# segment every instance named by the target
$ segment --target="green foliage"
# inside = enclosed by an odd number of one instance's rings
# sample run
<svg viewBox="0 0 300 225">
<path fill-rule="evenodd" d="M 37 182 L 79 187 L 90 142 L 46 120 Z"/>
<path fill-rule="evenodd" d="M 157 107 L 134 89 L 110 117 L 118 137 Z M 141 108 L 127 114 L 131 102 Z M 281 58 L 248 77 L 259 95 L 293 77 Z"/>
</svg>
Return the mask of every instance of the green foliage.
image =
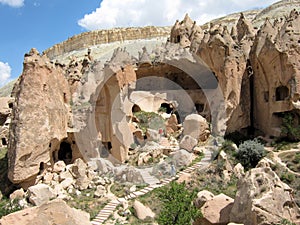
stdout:
<svg viewBox="0 0 300 225">
<path fill-rule="evenodd" d="M 139 127 L 145 134 L 148 128 L 152 129 L 157 130 L 161 128 L 164 130 L 165 130 L 165 122 L 163 118 L 158 114 L 154 112 L 149 112 L 141 111 L 134 113 L 134 115 L 139 121 Z"/>
<path fill-rule="evenodd" d="M 295 225 L 297 224 L 293 223 L 286 219 L 283 219 L 280 221 L 281 222 L 275 225 Z"/>
<path fill-rule="evenodd" d="M 247 169 L 254 168 L 260 160 L 264 157 L 266 153 L 265 152 L 264 146 L 255 139 L 254 140 L 250 140 L 246 141 L 241 144 L 240 145 L 236 155 L 237 160 L 243 165 L 245 169 Z"/>
<path fill-rule="evenodd" d="M 286 173 L 282 173 L 280 176 L 280 179 L 284 182 L 290 184 L 295 180 L 295 175 L 291 173 L 287 172 L 284 172 Z"/>
<path fill-rule="evenodd" d="M 167 108 L 161 106 L 158 110 L 158 112 L 165 113 L 167 112 Z"/>
<path fill-rule="evenodd" d="M 183 225 L 192 224 L 194 219 L 201 216 L 201 214 L 194 205 L 193 203 L 192 203 L 196 196 L 196 192 L 195 190 L 191 192 L 186 189 L 185 183 L 177 184 L 179 183 L 172 181 L 169 186 L 161 188 L 159 193 L 159 197 L 162 203 L 162 208 L 158 218 L 158 223 L 162 225 Z"/>
<path fill-rule="evenodd" d="M 295 114 L 294 114 L 290 112 L 284 114 L 283 118 L 282 122 L 283 121 L 281 129 L 282 134 L 288 139 L 286 140 L 293 141 L 300 141 L 300 126 L 296 123 L 295 122 Z"/>
<path fill-rule="evenodd" d="M 17 201 L 18 201 L 17 199 L 12 201 L 6 198 L 4 198 L 0 200 L 0 219 L 3 216 L 7 215 L 14 212 L 18 211 L 22 209 L 21 205 L 20 207 L 19 205 Z"/>
</svg>

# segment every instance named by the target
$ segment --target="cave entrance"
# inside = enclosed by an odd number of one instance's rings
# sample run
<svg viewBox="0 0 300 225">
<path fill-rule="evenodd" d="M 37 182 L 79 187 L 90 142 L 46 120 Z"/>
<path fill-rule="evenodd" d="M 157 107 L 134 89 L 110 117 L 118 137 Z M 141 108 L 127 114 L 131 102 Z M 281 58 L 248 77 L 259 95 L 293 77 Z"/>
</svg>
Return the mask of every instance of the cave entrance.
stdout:
<svg viewBox="0 0 300 225">
<path fill-rule="evenodd" d="M 62 143 L 61 141 L 60 147 L 58 151 L 58 160 L 62 160 L 63 161 L 67 164 L 70 164 L 72 161 L 72 151 L 71 144 L 65 141 L 63 141 Z"/>
<path fill-rule="evenodd" d="M 276 90 L 276 101 L 283 101 L 287 99 L 289 95 L 289 91 L 288 87 L 284 86 L 279 86 L 281 87 L 277 87 Z"/>
<path fill-rule="evenodd" d="M 168 114 L 171 114 L 173 112 L 174 108 L 173 108 L 172 104 L 166 103 L 162 103 L 160 107 L 160 109 Z"/>
</svg>

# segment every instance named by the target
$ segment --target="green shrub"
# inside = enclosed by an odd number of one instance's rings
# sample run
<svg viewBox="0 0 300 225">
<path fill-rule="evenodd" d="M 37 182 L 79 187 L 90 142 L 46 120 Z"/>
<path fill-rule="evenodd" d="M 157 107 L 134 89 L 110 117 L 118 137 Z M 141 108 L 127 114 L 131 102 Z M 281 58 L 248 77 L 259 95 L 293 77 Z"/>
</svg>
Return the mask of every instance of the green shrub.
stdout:
<svg viewBox="0 0 300 225">
<path fill-rule="evenodd" d="M 264 146 L 255 139 L 254 140 L 250 140 L 246 141 L 241 144 L 240 145 L 236 155 L 237 160 L 243 165 L 245 169 L 247 169 L 254 168 L 257 164 L 265 155 L 265 151 Z"/>
<path fill-rule="evenodd" d="M 300 126 L 296 123 L 295 122 L 295 114 L 289 112 L 284 114 L 283 118 L 282 122 L 283 121 L 281 129 L 282 135 L 283 135 L 288 139 L 286 140 L 293 141 L 300 141 Z"/>
<path fill-rule="evenodd" d="M 201 217 L 201 212 L 197 210 L 197 209 L 192 202 L 195 198 L 197 194 L 195 190 L 191 192 L 186 189 L 185 183 L 177 184 L 179 183 L 172 181 L 169 186 L 167 186 L 160 189 L 158 195 L 162 203 L 162 208 L 159 215 L 158 219 L 158 223 L 162 225 L 183 225 L 192 224 L 193 220 L 197 218 Z"/>
<path fill-rule="evenodd" d="M 280 221 L 281 222 L 275 225 L 295 225 L 297 224 L 293 223 L 286 219 L 283 219 Z"/>
<path fill-rule="evenodd" d="M 6 198 L 4 198 L 0 200 L 0 219 L 3 215 L 4 216 L 9 214 L 20 210 L 23 209 L 18 203 L 18 201 L 17 199 L 12 201 Z"/>
</svg>

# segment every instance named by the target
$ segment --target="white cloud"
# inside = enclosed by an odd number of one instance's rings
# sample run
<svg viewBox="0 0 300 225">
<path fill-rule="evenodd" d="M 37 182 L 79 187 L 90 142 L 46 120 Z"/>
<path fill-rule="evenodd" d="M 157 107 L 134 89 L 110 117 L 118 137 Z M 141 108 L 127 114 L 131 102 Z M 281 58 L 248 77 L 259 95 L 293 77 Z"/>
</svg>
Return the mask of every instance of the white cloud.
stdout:
<svg viewBox="0 0 300 225">
<path fill-rule="evenodd" d="M 22 7 L 24 4 L 24 0 L 0 0 L 0 3 L 3 4 L 8 5 L 12 7 Z"/>
<path fill-rule="evenodd" d="M 157 26 L 173 25 L 176 19 L 182 20 L 186 12 L 188 13 L 192 19 L 196 20 L 198 24 L 202 24 L 209 21 L 209 20 L 235 12 L 243 11 L 249 9 L 264 7 L 278 1 L 279 0 L 243 0 L 245 1 L 237 0 L 158 0 L 103 0 L 98 8 L 90 14 L 87 14 L 77 22 L 82 27 L 88 30 L 102 29 L 106 28 L 154 25 Z"/>
<path fill-rule="evenodd" d="M 0 61 L 0 86 L 1 86 L 8 82 L 11 75 L 11 68 L 8 63 L 4 63 Z"/>
</svg>

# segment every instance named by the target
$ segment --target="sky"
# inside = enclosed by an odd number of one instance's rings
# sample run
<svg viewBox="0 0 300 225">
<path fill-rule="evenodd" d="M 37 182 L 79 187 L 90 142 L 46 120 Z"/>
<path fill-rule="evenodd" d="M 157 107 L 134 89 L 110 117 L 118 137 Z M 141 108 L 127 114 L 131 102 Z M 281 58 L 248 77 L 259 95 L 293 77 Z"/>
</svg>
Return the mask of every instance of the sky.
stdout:
<svg viewBox="0 0 300 225">
<path fill-rule="evenodd" d="M 181 20 L 187 12 L 192 19 L 197 21 L 198 24 L 202 24 L 212 19 L 232 13 L 252 9 L 263 8 L 277 1 L 278 0 L 101 0 L 0 0 L 0 87 L 18 77 L 22 72 L 22 65 L 25 53 L 29 52 L 32 47 L 36 48 L 40 52 L 75 35 L 86 31 L 100 29 L 106 29 L 114 27 L 134 27 L 151 25 L 160 26 L 173 25 L 177 19 Z"/>
</svg>

